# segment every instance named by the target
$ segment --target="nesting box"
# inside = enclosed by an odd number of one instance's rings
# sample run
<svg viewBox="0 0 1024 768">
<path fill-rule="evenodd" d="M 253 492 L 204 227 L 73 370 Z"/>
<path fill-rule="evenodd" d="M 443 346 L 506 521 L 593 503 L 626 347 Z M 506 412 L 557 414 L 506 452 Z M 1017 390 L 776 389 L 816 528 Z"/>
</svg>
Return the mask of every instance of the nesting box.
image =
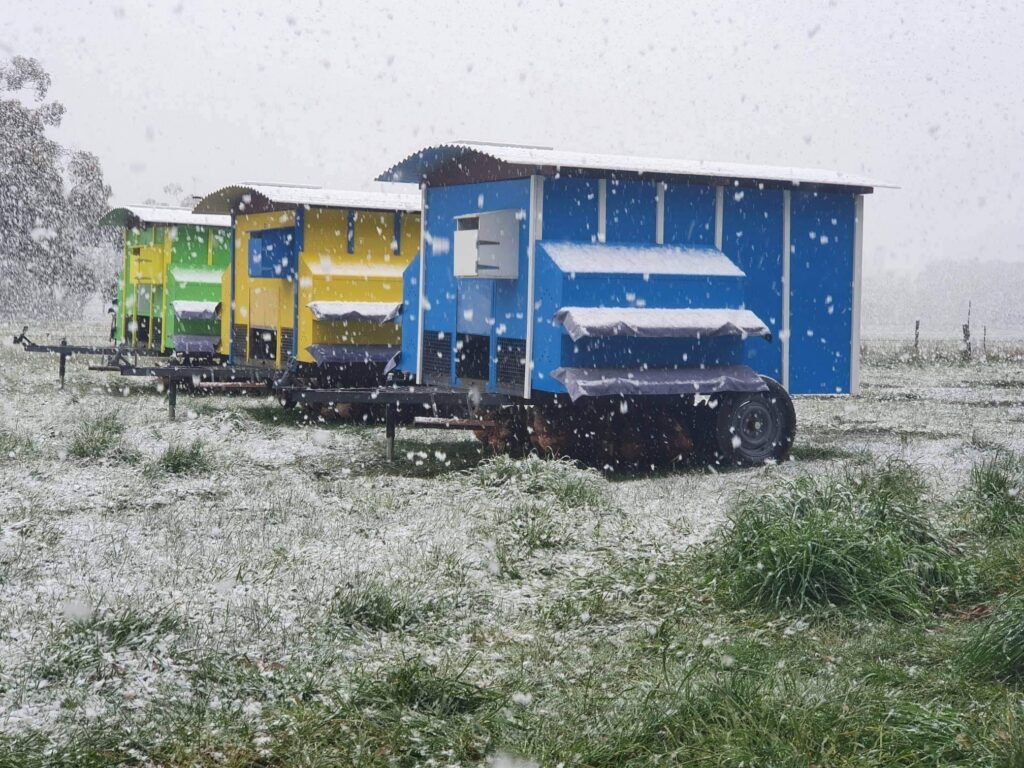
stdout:
<svg viewBox="0 0 1024 768">
<path fill-rule="evenodd" d="M 230 264 L 230 216 L 196 215 L 190 209 L 156 206 L 128 206 L 110 210 L 100 221 L 101 225 L 122 227 L 124 231 L 124 250 L 122 267 L 118 274 L 116 317 L 114 331 L 115 341 L 162 352 L 176 352 L 207 357 L 215 355 L 220 333 L 219 311 L 222 279 Z"/>
</svg>

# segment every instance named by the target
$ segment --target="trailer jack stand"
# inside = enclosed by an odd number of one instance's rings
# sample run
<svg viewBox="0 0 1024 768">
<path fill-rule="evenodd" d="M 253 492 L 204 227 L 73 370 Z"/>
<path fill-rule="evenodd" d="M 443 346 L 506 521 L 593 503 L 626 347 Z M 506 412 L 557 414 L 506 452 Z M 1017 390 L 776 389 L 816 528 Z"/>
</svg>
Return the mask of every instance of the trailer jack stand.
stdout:
<svg viewBox="0 0 1024 768">
<path fill-rule="evenodd" d="M 168 388 L 167 394 L 168 400 L 168 414 L 169 420 L 174 421 L 176 417 L 177 381 L 173 376 L 168 378 L 167 386 Z"/>
<path fill-rule="evenodd" d="M 394 405 L 389 404 L 385 406 L 386 449 L 386 462 L 394 462 L 395 454 L 396 417 Z"/>
</svg>

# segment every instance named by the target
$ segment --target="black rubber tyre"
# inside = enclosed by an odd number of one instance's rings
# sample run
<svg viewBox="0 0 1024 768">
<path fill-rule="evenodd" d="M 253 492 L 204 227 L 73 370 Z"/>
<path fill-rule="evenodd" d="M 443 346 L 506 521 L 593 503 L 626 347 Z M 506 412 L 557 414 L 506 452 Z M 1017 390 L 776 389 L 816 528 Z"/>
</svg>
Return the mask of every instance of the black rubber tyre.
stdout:
<svg viewBox="0 0 1024 768">
<path fill-rule="evenodd" d="M 749 466 L 786 460 L 795 438 L 796 416 L 791 398 L 782 385 L 767 376 L 761 376 L 769 391 L 753 393 L 727 393 L 720 395 L 714 418 L 714 460 L 720 464 Z"/>
</svg>

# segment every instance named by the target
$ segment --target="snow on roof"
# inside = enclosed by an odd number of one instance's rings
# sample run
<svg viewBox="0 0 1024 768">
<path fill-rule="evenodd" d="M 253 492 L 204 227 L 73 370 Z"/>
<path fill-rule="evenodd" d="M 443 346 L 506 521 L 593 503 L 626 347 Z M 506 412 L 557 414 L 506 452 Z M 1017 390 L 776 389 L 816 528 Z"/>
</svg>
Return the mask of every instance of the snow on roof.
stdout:
<svg viewBox="0 0 1024 768">
<path fill-rule="evenodd" d="M 356 302 L 334 301 L 312 301 L 308 305 L 312 312 L 315 319 L 323 321 L 347 321 L 352 320 L 382 323 L 395 319 L 401 311 L 401 302 Z"/>
<path fill-rule="evenodd" d="M 493 169 L 495 163 L 508 169 L 523 168 L 539 172 L 546 168 L 552 172 L 569 170 L 618 172 L 669 176 L 702 177 L 730 180 L 737 179 L 782 182 L 793 184 L 812 184 L 870 189 L 895 186 L 858 175 L 829 170 L 659 158 L 566 151 L 549 148 L 467 142 L 434 145 L 413 153 L 378 176 L 377 181 L 410 182 L 418 183 L 450 164 L 458 164 L 461 175 L 468 179 L 490 176 L 485 168 L 474 167 L 474 161 L 482 160 Z"/>
<path fill-rule="evenodd" d="M 349 208 L 363 210 L 419 212 L 421 205 L 421 198 L 418 191 L 406 192 L 382 192 L 327 189 L 321 187 L 244 182 L 237 185 L 227 186 L 208 195 L 198 202 L 194 210 L 201 213 L 243 213 L 255 203 L 257 209 L 269 207 L 296 207 L 303 206 L 333 208 Z"/>
<path fill-rule="evenodd" d="M 756 314 L 747 309 L 707 308 L 577 307 L 566 307 L 558 310 L 554 317 L 555 323 L 563 326 L 574 342 L 585 337 L 621 336 L 653 338 L 693 338 L 731 336 L 756 336 L 770 338 L 770 329 Z"/>
<path fill-rule="evenodd" d="M 721 251 L 709 246 L 663 246 L 596 244 L 564 242 L 541 242 L 540 246 L 563 272 L 576 274 L 591 273 L 645 274 L 745 277 L 745 273 Z"/>
<path fill-rule="evenodd" d="M 209 215 L 216 212 L 193 213 L 190 208 L 150 205 L 133 205 L 115 208 L 107 212 L 99 221 L 99 225 L 110 226 L 135 227 L 147 224 L 189 225 L 218 227 L 231 227 L 231 220 L 229 216 L 217 215 Z"/>
</svg>

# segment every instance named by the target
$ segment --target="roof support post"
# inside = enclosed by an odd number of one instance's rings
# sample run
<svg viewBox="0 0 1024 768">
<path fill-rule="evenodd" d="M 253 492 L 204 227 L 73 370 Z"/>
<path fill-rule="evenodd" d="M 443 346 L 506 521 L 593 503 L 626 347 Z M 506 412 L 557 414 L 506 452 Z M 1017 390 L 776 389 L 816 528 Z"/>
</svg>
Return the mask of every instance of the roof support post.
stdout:
<svg viewBox="0 0 1024 768">
<path fill-rule="evenodd" d="M 724 224 L 724 186 L 719 185 L 715 187 L 715 215 L 714 244 L 716 249 L 721 251 L 723 246 Z"/>
<path fill-rule="evenodd" d="M 783 190 L 783 228 L 782 245 L 782 329 L 780 335 L 782 357 L 781 366 L 782 385 L 788 391 L 790 384 L 791 290 L 791 254 L 792 250 L 791 235 L 791 190 Z"/>
<path fill-rule="evenodd" d="M 664 245 L 665 209 L 665 194 L 666 186 L 665 182 L 657 182 L 656 187 L 656 210 L 655 233 L 655 241 L 657 245 Z"/>
<path fill-rule="evenodd" d="M 418 288 L 417 325 L 415 330 L 417 338 L 416 351 L 416 380 L 417 384 L 423 384 L 423 351 L 426 291 L 425 287 L 426 279 L 426 265 L 427 255 L 425 250 L 429 217 L 427 207 L 427 188 L 424 184 L 421 188 L 421 232 L 419 254 L 420 261 L 419 265 Z"/>
<path fill-rule="evenodd" d="M 607 212 L 607 180 L 603 178 L 598 180 L 598 208 L 597 241 L 603 244 L 606 240 Z"/>
<path fill-rule="evenodd" d="M 855 395 L 859 394 L 860 390 L 861 306 L 861 295 L 863 244 L 864 194 L 859 194 L 854 197 L 855 207 L 855 225 L 853 247 L 854 260 L 852 282 L 852 298 L 850 374 L 850 394 Z"/>
<path fill-rule="evenodd" d="M 542 238 L 543 216 L 543 176 L 533 175 L 530 179 L 530 189 L 527 254 L 528 262 L 528 272 L 524 383 L 523 398 L 530 399 L 532 392 L 533 354 L 534 340 L 534 327 L 536 310 L 535 299 L 536 243 Z"/>
</svg>

